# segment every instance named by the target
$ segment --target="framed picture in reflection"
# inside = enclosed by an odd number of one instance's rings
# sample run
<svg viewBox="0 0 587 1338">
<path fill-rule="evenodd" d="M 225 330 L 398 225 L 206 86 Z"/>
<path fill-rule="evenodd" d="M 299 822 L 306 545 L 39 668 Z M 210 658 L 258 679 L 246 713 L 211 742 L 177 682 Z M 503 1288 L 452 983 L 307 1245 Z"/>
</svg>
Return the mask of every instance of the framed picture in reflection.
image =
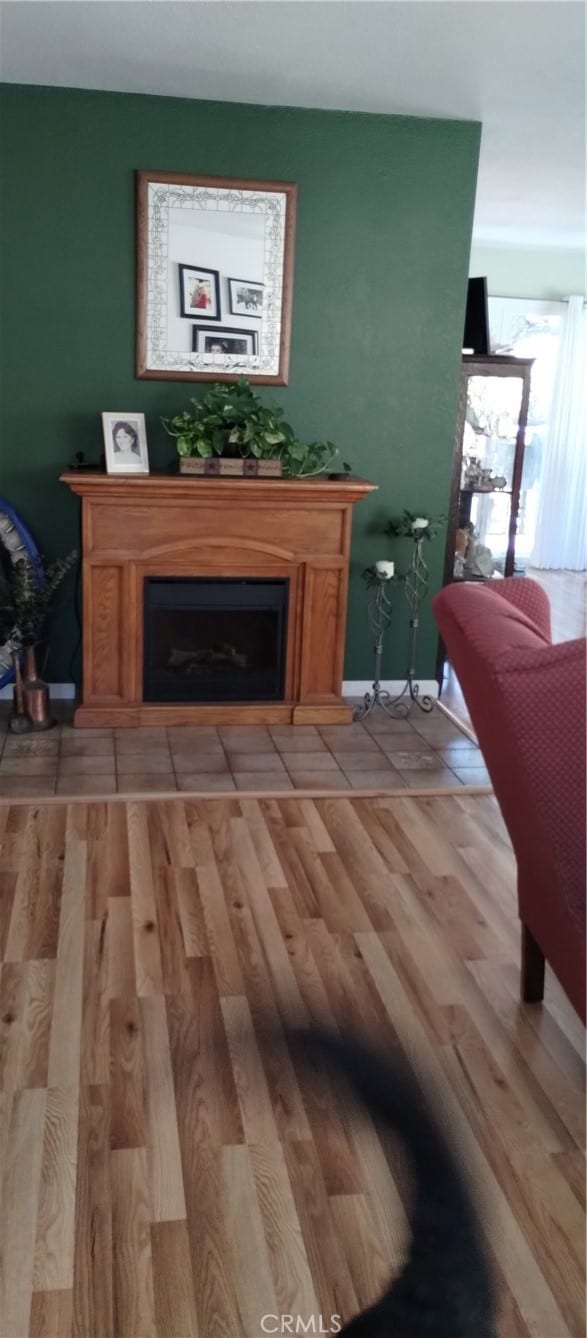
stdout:
<svg viewBox="0 0 587 1338">
<path fill-rule="evenodd" d="M 218 271 L 179 263 L 180 303 L 180 312 L 182 317 L 194 319 L 221 320 L 219 277 Z"/>
</svg>

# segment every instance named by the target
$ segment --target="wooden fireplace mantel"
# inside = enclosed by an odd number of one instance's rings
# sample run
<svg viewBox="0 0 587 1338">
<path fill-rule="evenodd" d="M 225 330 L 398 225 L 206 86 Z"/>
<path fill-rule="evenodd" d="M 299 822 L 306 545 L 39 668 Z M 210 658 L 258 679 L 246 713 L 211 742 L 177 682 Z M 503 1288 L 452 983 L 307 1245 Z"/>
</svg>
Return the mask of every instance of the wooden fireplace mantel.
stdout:
<svg viewBox="0 0 587 1338">
<path fill-rule="evenodd" d="M 375 488 L 375 484 L 354 478 L 290 480 L 207 478 L 156 475 L 133 477 L 71 472 L 60 478 L 82 501 L 83 563 L 83 698 L 74 718 L 79 726 L 136 726 L 141 724 L 222 723 L 306 723 L 347 722 L 352 710 L 341 699 L 352 507 Z M 143 582 L 151 576 L 229 576 L 282 577 L 290 581 L 284 701 L 267 703 L 168 704 L 143 702 Z"/>
</svg>

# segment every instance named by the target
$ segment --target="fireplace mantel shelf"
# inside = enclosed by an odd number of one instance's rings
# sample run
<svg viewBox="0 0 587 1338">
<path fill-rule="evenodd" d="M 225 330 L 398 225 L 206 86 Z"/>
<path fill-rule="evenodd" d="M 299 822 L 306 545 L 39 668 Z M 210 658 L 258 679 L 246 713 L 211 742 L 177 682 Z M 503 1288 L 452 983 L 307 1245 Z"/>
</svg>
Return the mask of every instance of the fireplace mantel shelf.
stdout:
<svg viewBox="0 0 587 1338">
<path fill-rule="evenodd" d="M 336 478 L 320 476 L 297 479 L 236 478 L 215 476 L 209 477 L 162 474 L 114 476 L 82 470 L 62 473 L 60 481 L 66 484 L 76 495 L 111 501 L 122 495 L 126 501 L 162 498 L 168 501 L 178 500 L 182 502 L 197 496 L 199 501 L 205 500 L 236 504 L 261 502 L 272 504 L 283 501 L 290 505 L 312 502 L 324 505 L 335 503 L 354 504 L 376 489 L 377 484 L 351 476 Z"/>
<path fill-rule="evenodd" d="M 75 716 L 76 724 L 91 727 L 210 723 L 342 723 L 351 719 L 351 708 L 341 699 L 352 513 L 353 506 L 375 489 L 374 483 L 350 477 L 294 480 L 184 477 L 178 475 L 118 476 L 81 471 L 62 474 L 61 481 L 82 500 L 83 566 L 83 700 Z M 144 594 L 149 578 L 279 578 L 289 583 L 284 700 L 262 703 L 153 702 L 144 700 Z"/>
</svg>

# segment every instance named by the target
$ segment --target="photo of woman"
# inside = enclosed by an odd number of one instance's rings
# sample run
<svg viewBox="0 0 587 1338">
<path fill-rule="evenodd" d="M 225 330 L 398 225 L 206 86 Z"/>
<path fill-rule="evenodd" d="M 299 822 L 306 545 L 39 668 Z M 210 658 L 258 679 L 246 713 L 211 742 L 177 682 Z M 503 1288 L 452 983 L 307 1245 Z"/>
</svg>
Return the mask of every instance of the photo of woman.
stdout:
<svg viewBox="0 0 587 1338">
<path fill-rule="evenodd" d="M 105 448 L 107 473 L 112 474 L 137 473 L 148 474 L 149 468 L 144 414 L 103 413 L 102 417 Z"/>
</svg>

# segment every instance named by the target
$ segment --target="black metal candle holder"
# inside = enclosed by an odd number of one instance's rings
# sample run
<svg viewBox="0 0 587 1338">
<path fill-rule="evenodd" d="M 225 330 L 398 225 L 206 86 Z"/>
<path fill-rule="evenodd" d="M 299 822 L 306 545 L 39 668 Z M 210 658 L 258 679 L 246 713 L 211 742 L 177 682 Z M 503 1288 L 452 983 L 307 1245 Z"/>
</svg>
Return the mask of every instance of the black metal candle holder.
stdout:
<svg viewBox="0 0 587 1338">
<path fill-rule="evenodd" d="M 392 718 L 404 718 L 408 716 L 413 701 L 425 714 L 431 712 L 435 704 L 428 694 L 421 695 L 415 673 L 415 659 L 419 620 L 419 610 L 428 590 L 429 572 L 423 556 L 423 538 L 414 536 L 412 558 L 403 582 L 410 611 L 408 649 L 408 660 L 405 683 L 400 693 L 394 698 L 387 689 L 382 687 L 380 678 L 385 634 L 391 622 L 392 608 L 389 592 L 390 578 L 374 569 L 368 571 L 368 618 L 374 637 L 374 678 L 371 691 L 366 693 L 362 704 L 354 713 L 355 720 L 363 721 L 377 706 Z"/>
<path fill-rule="evenodd" d="M 419 619 L 419 611 L 428 591 L 429 575 L 427 565 L 423 557 L 423 538 L 414 538 L 412 558 L 404 583 L 406 596 L 410 611 L 408 650 L 408 662 L 405 684 L 398 696 L 391 702 L 391 708 L 395 708 L 398 715 L 408 716 L 413 701 L 425 714 L 433 711 L 434 700 L 427 694 L 421 696 L 415 674 L 415 658 Z"/>
<path fill-rule="evenodd" d="M 391 695 L 387 689 L 382 688 L 380 678 L 385 633 L 390 625 L 392 613 L 392 607 L 388 592 L 390 583 L 390 577 L 378 573 L 376 569 L 371 569 L 365 574 L 368 582 L 368 619 L 374 638 L 374 646 L 375 664 L 372 691 L 365 694 L 363 704 L 355 710 L 354 719 L 360 721 L 366 718 L 376 706 L 391 715 Z"/>
</svg>

